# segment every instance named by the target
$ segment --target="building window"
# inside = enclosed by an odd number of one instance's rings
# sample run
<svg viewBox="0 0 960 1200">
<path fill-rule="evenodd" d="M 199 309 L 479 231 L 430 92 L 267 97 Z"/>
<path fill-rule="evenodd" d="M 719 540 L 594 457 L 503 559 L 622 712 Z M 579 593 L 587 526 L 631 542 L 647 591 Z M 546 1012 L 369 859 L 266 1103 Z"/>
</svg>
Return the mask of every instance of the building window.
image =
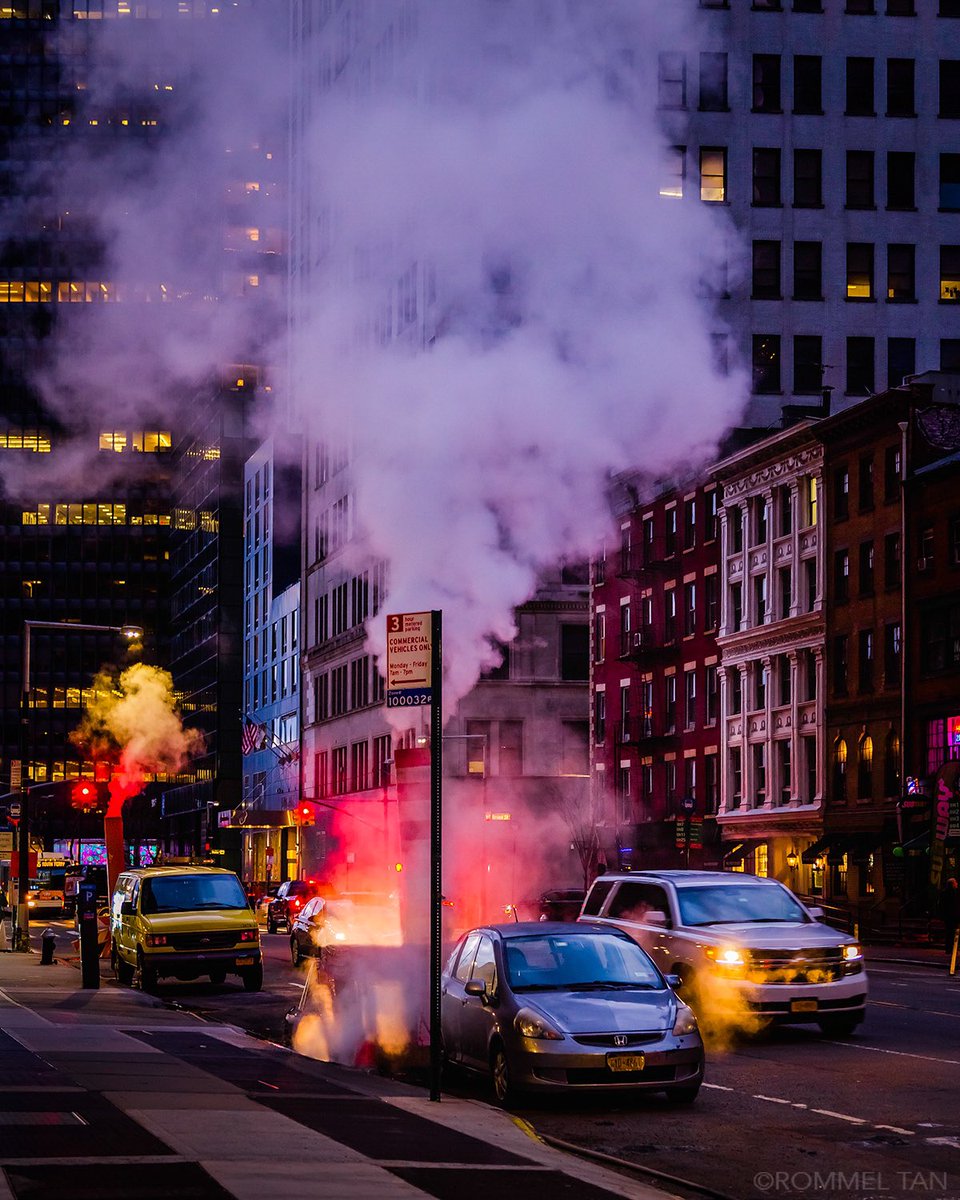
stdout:
<svg viewBox="0 0 960 1200">
<path fill-rule="evenodd" d="M 696 633 L 696 584 L 692 582 L 684 585 L 684 635 L 689 637 Z"/>
<path fill-rule="evenodd" d="M 960 371 L 960 339 L 956 338 L 940 339 L 940 370 L 945 371 L 955 372 Z"/>
<path fill-rule="evenodd" d="M 804 592 L 806 603 L 805 612 L 814 612 L 817 606 L 818 592 L 818 575 L 816 558 L 808 558 L 803 561 L 804 581 Z"/>
<path fill-rule="evenodd" d="M 870 337 L 847 337 L 846 342 L 846 387 L 845 391 L 847 395 L 862 397 L 872 395 L 875 389 L 874 360 L 874 339 Z"/>
<path fill-rule="evenodd" d="M 351 791 L 365 791 L 368 786 L 368 745 L 366 741 L 354 742 L 351 747 Z"/>
<path fill-rule="evenodd" d="M 856 15 L 875 15 L 874 0 L 846 0 L 846 13 Z"/>
<path fill-rule="evenodd" d="M 793 99 L 793 114 L 822 115 L 822 61 L 821 56 L 795 55 L 793 61 L 794 76 Z"/>
<path fill-rule="evenodd" d="M 373 765 L 372 787 L 389 788 L 391 777 L 390 767 L 392 756 L 392 735 L 382 735 L 373 739 Z"/>
<path fill-rule="evenodd" d="M 940 0 L 938 14 L 941 17 L 960 17 L 960 0 Z"/>
<path fill-rule="evenodd" d="M 835 520 L 846 520 L 849 514 L 849 468 L 844 464 L 834 469 L 833 476 L 833 504 Z"/>
<path fill-rule="evenodd" d="M 916 208 L 915 191 L 915 156 L 914 152 L 892 151 L 887 153 L 887 191 L 886 206 L 888 210 L 905 211 L 912 211 Z"/>
<path fill-rule="evenodd" d="M 901 450 L 899 443 L 886 447 L 884 454 L 884 503 L 896 503 L 900 496 Z"/>
<path fill-rule="evenodd" d="M 779 786 L 779 804 L 784 805 L 789 804 L 792 798 L 792 765 L 791 744 L 789 740 L 777 741 Z"/>
<path fill-rule="evenodd" d="M 915 373 L 916 367 L 916 339 L 910 338 L 891 337 L 887 339 L 887 387 L 892 388 L 900 385 L 906 377 Z"/>
<path fill-rule="evenodd" d="M 900 535 L 897 531 L 884 536 L 884 579 L 885 587 L 889 589 L 899 588 L 901 581 L 901 556 Z"/>
<path fill-rule="evenodd" d="M 671 146 L 664 149 L 664 163 L 663 180 L 659 189 L 660 196 L 671 198 L 682 198 L 684 193 L 685 167 L 685 146 Z"/>
<path fill-rule="evenodd" d="M 665 733 L 672 734 L 676 732 L 677 720 L 677 675 L 670 675 L 665 677 L 664 684 L 665 706 L 664 710 L 665 724 Z"/>
<path fill-rule="evenodd" d="M 891 16 L 916 16 L 915 0 L 886 0 L 886 15 Z"/>
<path fill-rule="evenodd" d="M 716 630 L 719 622 L 719 578 L 716 573 L 705 577 L 704 583 L 705 603 L 705 609 L 704 626 L 705 632 Z"/>
<path fill-rule="evenodd" d="M 333 748 L 332 757 L 332 770 L 331 789 L 333 795 L 344 795 L 348 789 L 348 750 L 346 746 Z"/>
<path fill-rule="evenodd" d="M 901 790 L 900 773 L 900 738 L 892 729 L 887 736 L 885 748 L 884 771 L 884 792 L 887 797 L 895 797 L 899 798 Z"/>
<path fill-rule="evenodd" d="M 523 727 L 522 721 L 505 721 L 501 720 L 498 724 L 499 740 L 499 775 L 505 777 L 519 777 L 523 775 L 523 741 L 522 737 Z"/>
<path fill-rule="evenodd" d="M 960 603 L 955 602 L 924 612 L 921 616 L 920 640 L 921 644 L 921 669 L 926 674 L 934 674 L 956 670 L 960 665 Z"/>
<path fill-rule="evenodd" d="M 737 716 L 743 712 L 743 676 L 742 672 L 738 666 L 733 666 L 730 670 L 729 674 L 730 684 L 730 713 Z"/>
<path fill-rule="evenodd" d="M 766 622 L 767 616 L 767 582 L 766 575 L 762 575 L 754 579 L 754 625 L 760 625 Z"/>
<path fill-rule="evenodd" d="M 765 54 L 753 54 L 753 111 L 759 113 L 781 113 L 781 60 L 779 55 Z"/>
<path fill-rule="evenodd" d="M 683 513 L 683 539 L 684 551 L 694 548 L 696 540 L 696 499 L 684 500 Z"/>
<path fill-rule="evenodd" d="M 822 242 L 799 241 L 794 243 L 793 254 L 794 276 L 793 298 L 797 300 L 808 300 L 817 301 L 822 300 Z"/>
<path fill-rule="evenodd" d="M 731 632 L 735 632 L 740 631 L 743 627 L 743 602 L 742 583 L 731 584 L 730 593 L 731 623 Z"/>
<path fill-rule="evenodd" d="M 849 598 L 849 552 L 845 548 L 834 552 L 834 599 L 836 604 L 845 604 Z"/>
<path fill-rule="evenodd" d="M 914 92 L 915 63 L 913 59 L 892 58 L 887 60 L 886 117 L 912 117 L 916 115 L 915 109 Z"/>
<path fill-rule="evenodd" d="M 754 206 L 779 206 L 781 202 L 780 165 L 780 156 L 781 152 L 779 148 L 755 148 L 753 150 L 753 184 L 752 201 Z"/>
<path fill-rule="evenodd" d="M 724 52 L 701 52 L 699 60 L 699 110 L 704 111 L 727 111 L 729 106 L 728 101 L 728 55 Z"/>
<path fill-rule="evenodd" d="M 874 688 L 874 636 L 872 630 L 861 630 L 859 634 L 858 657 L 858 690 L 862 693 L 872 692 Z"/>
<path fill-rule="evenodd" d="M 822 151 L 818 149 L 794 149 L 794 207 L 822 208 Z"/>
<path fill-rule="evenodd" d="M 705 700 L 706 714 L 705 723 L 709 726 L 716 725 L 718 719 L 719 709 L 718 674 L 718 669 L 716 665 L 710 665 L 705 668 Z"/>
<path fill-rule="evenodd" d="M 872 300 L 874 296 L 874 245 L 870 243 L 848 243 L 846 248 L 847 262 L 846 287 L 846 299 L 851 300 Z"/>
<path fill-rule="evenodd" d="M 674 109 L 684 109 L 686 105 L 686 64 L 684 54 L 675 52 L 665 52 L 658 55 L 658 103 L 661 108 Z"/>
<path fill-rule="evenodd" d="M 874 58 L 858 57 L 847 57 L 846 62 L 846 116 L 875 116 L 874 89 Z"/>
<path fill-rule="evenodd" d="M 793 11 L 799 13 L 823 13 L 822 0 L 793 0 Z"/>
<path fill-rule="evenodd" d="M 778 668 L 778 702 L 780 706 L 789 705 L 792 701 L 792 664 L 788 655 L 779 655 L 777 660 Z"/>
<path fill-rule="evenodd" d="M 960 245 L 941 245 L 940 250 L 940 301 L 947 303 L 960 303 Z"/>
<path fill-rule="evenodd" d="M 793 342 L 793 366 L 794 370 L 793 389 L 795 394 L 820 395 L 822 383 L 822 340 L 820 336 L 810 335 L 796 335 Z"/>
<path fill-rule="evenodd" d="M 754 689 L 754 698 L 753 711 L 760 711 L 764 710 L 766 706 L 767 690 L 767 667 L 762 664 L 756 664 L 753 673 Z"/>
<path fill-rule="evenodd" d="M 606 620 L 606 614 L 602 612 L 595 614 L 594 623 L 594 661 L 601 664 L 605 658 Z"/>
<path fill-rule="evenodd" d="M 865 455 L 860 458 L 858 466 L 858 506 L 861 513 L 874 510 L 874 467 L 872 455 Z"/>
<path fill-rule="evenodd" d="M 329 794 L 328 752 L 319 752 L 315 757 L 314 770 L 314 797 L 323 798 Z"/>
<path fill-rule="evenodd" d="M 719 497 L 717 488 L 712 488 L 704 493 L 705 512 L 704 517 L 704 538 L 707 543 L 713 541 L 717 538 L 718 522 L 718 505 Z"/>
<path fill-rule="evenodd" d="M 912 301 L 916 299 L 915 284 L 915 246 L 911 244 L 889 244 L 887 248 L 887 301 Z"/>
<path fill-rule="evenodd" d="M 564 721 L 562 726 L 561 757 L 561 775 L 586 776 L 589 772 L 589 727 L 587 722 L 573 721 Z"/>
<path fill-rule="evenodd" d="M 778 570 L 778 586 L 780 603 L 779 608 L 779 619 L 786 620 L 791 616 L 792 594 L 792 571 L 789 566 Z"/>
<path fill-rule="evenodd" d="M 834 799 L 838 802 L 845 802 L 847 798 L 847 789 L 846 785 L 847 773 L 847 744 L 843 738 L 838 737 L 834 743 L 833 762 L 833 769 Z"/>
<path fill-rule="evenodd" d="M 851 209 L 871 209 L 875 208 L 874 189 L 874 151 L 848 150 L 846 156 L 846 208 Z"/>
<path fill-rule="evenodd" d="M 848 693 L 848 634 L 838 634 L 833 637 L 833 691 L 835 696 L 844 698 Z"/>
<path fill-rule="evenodd" d="M 939 64 L 939 118 L 960 118 L 960 60 L 941 60 Z"/>
<path fill-rule="evenodd" d="M 696 670 L 684 671 L 684 724 L 686 731 L 696 728 Z"/>
<path fill-rule="evenodd" d="M 616 780 L 617 802 L 617 818 L 619 824 L 625 825 L 631 822 L 632 818 L 631 775 L 629 764 L 618 766 Z"/>
<path fill-rule="evenodd" d="M 766 773 L 766 756 L 765 751 L 766 747 L 762 744 L 754 744 L 752 748 L 752 756 L 754 795 L 754 806 L 759 807 L 765 804 L 767 796 Z"/>
<path fill-rule="evenodd" d="M 700 199 L 706 202 L 724 202 L 726 198 L 726 147 L 700 147 Z"/>
<path fill-rule="evenodd" d="M 560 678 L 564 681 L 586 681 L 589 676 L 589 633 L 587 625 L 562 623 L 560 627 Z"/>
<path fill-rule="evenodd" d="M 727 523 L 731 550 L 735 553 L 741 552 L 743 548 L 743 510 L 740 505 L 732 505 L 727 508 Z"/>
<path fill-rule="evenodd" d="M 718 789 L 718 763 L 716 754 L 707 754 L 704 758 L 704 786 L 703 790 L 704 810 L 706 814 L 717 813 L 719 800 Z"/>
<path fill-rule="evenodd" d="M 869 735 L 864 735 L 860 740 L 858 747 L 858 798 L 870 798 L 872 793 L 873 742 Z"/>
<path fill-rule="evenodd" d="M 606 696 L 604 691 L 596 690 L 594 696 L 594 739 L 597 744 L 602 743 L 605 739 L 606 731 L 605 727 L 606 717 Z"/>
<path fill-rule="evenodd" d="M 781 245 L 780 241 L 753 241 L 752 299 L 781 299 Z"/>
<path fill-rule="evenodd" d="M 859 549 L 859 596 L 869 596 L 874 594 L 874 544 L 872 540 L 861 542 Z"/>
<path fill-rule="evenodd" d="M 901 627 L 899 623 L 890 623 L 884 627 L 884 688 L 890 690 L 900 688 L 901 636 Z"/>
<path fill-rule="evenodd" d="M 940 161 L 939 208 L 943 211 L 960 211 L 960 153 L 941 153 Z"/>
<path fill-rule="evenodd" d="M 729 757 L 730 765 L 730 777 L 731 791 L 729 808 L 734 809 L 742 808 L 743 788 L 742 751 L 740 747 L 730 747 Z"/>
<path fill-rule="evenodd" d="M 773 334 L 755 334 L 752 339 L 753 355 L 753 391 L 758 394 L 775 394 L 781 392 L 780 357 L 780 336 Z"/>
</svg>

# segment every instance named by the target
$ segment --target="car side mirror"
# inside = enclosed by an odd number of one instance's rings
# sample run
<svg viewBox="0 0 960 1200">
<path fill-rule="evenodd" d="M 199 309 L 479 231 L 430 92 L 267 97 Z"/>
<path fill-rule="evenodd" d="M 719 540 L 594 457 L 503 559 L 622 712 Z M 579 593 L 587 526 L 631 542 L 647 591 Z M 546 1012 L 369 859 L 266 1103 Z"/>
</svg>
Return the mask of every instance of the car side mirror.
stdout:
<svg viewBox="0 0 960 1200">
<path fill-rule="evenodd" d="M 121 915 L 135 915 L 135 905 L 133 901 L 122 901 L 120 908 Z"/>
<path fill-rule="evenodd" d="M 673 990 L 679 989 L 682 985 L 682 980 L 679 974 L 667 974 L 665 978 L 667 985 Z"/>
<path fill-rule="evenodd" d="M 483 999 L 487 996 L 485 981 L 477 979 L 471 979 L 466 982 L 464 986 L 464 990 L 467 995 Z"/>
<path fill-rule="evenodd" d="M 809 914 L 814 920 L 821 921 L 825 918 L 825 911 L 819 906 L 812 906 L 807 909 Z"/>
</svg>

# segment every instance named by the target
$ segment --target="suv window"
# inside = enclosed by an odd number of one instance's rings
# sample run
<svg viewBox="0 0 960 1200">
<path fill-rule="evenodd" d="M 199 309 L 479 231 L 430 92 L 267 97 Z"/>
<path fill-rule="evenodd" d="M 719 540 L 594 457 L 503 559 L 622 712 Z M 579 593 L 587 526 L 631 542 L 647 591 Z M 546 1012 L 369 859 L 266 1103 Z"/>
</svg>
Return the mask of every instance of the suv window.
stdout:
<svg viewBox="0 0 960 1200">
<path fill-rule="evenodd" d="M 479 940 L 479 935 L 469 935 L 464 944 L 455 973 L 455 978 L 461 982 L 466 982 L 469 978 Z"/>
<path fill-rule="evenodd" d="M 670 917 L 669 907 L 664 889 L 658 885 L 636 882 L 625 882 L 620 884 L 609 909 L 608 916 L 643 922 L 651 911 L 661 912 L 669 921 Z"/>
<path fill-rule="evenodd" d="M 493 995 L 496 991 L 496 981 L 497 977 L 493 941 L 484 935 L 480 940 L 471 977 L 482 980 L 486 986 L 488 995 Z"/>
<path fill-rule="evenodd" d="M 310 886 L 304 881 L 289 881 L 286 886 L 287 890 L 284 894 L 287 896 L 300 896 L 308 894 L 311 890 Z"/>
<path fill-rule="evenodd" d="M 594 882 L 594 884 L 583 906 L 582 916 L 595 916 L 599 914 L 605 900 L 614 885 L 612 881 Z"/>
</svg>

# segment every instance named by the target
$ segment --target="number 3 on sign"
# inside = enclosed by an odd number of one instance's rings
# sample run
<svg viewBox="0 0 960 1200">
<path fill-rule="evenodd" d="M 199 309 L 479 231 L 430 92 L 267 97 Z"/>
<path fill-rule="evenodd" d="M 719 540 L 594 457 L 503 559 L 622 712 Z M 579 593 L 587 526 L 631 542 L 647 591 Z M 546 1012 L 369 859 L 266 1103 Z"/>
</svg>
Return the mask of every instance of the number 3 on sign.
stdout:
<svg viewBox="0 0 960 1200">
<path fill-rule="evenodd" d="M 392 615 L 388 618 L 388 633 L 398 633 L 403 631 L 403 626 L 404 618 L 402 614 Z"/>
</svg>

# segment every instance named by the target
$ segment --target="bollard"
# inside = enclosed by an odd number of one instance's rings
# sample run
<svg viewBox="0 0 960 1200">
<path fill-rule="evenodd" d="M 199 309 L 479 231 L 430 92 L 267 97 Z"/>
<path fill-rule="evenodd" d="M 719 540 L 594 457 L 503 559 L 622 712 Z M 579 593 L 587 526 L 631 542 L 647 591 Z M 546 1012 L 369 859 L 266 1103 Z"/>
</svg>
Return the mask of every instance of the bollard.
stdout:
<svg viewBox="0 0 960 1200">
<path fill-rule="evenodd" d="M 41 936 L 41 958 L 40 965 L 53 965 L 54 961 L 54 954 L 56 942 L 56 936 L 54 930 L 48 926 Z"/>
<path fill-rule="evenodd" d="M 952 977 L 956 972 L 958 950 L 958 943 L 960 943 L 960 929 L 954 932 L 952 950 L 949 968 L 949 973 Z"/>
</svg>

